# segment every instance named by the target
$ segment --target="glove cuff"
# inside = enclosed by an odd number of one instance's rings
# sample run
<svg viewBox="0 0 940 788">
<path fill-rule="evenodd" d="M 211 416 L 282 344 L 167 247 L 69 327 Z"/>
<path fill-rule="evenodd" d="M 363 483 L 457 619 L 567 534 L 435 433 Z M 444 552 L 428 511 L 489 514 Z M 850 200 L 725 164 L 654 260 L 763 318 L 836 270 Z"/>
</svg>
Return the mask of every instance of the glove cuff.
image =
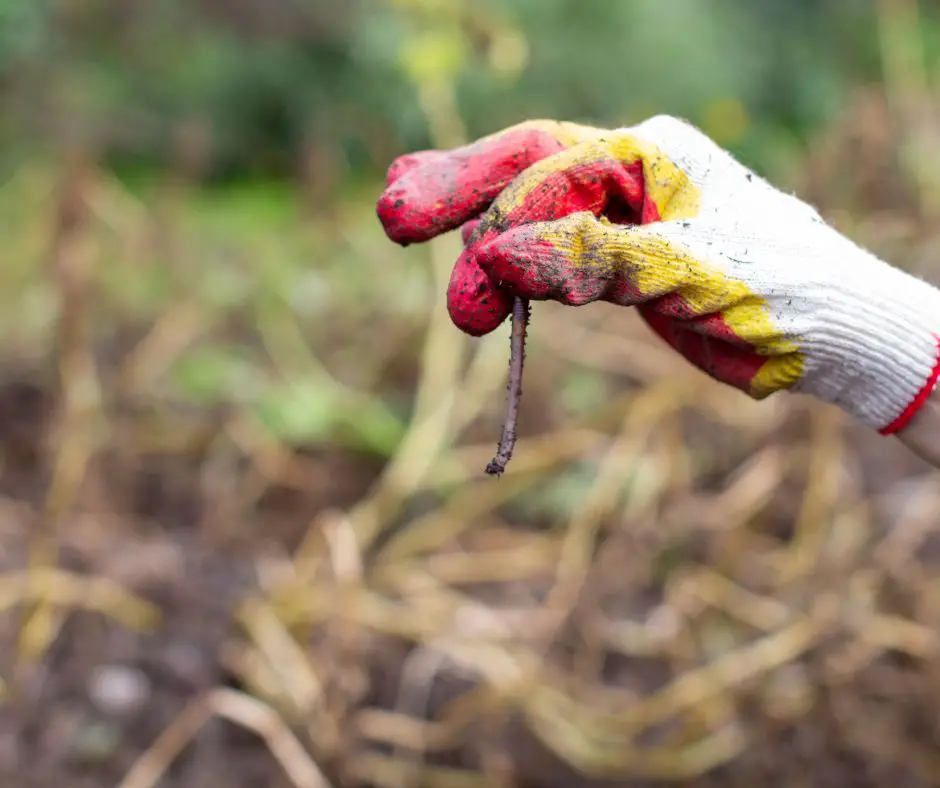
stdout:
<svg viewBox="0 0 940 788">
<path fill-rule="evenodd" d="M 924 384 L 913 399 L 895 420 L 878 430 L 881 435 L 890 435 L 898 433 L 904 429 L 925 404 L 935 389 L 940 375 L 940 359 L 938 359 Z M 934 337 L 938 350 L 938 356 L 940 356 L 940 337 Z"/>
<path fill-rule="evenodd" d="M 901 431 L 920 409 L 936 386 L 940 375 L 940 291 L 916 277 L 879 261 L 873 266 L 860 265 L 854 272 L 846 271 L 845 281 L 833 284 L 818 316 L 823 327 L 808 333 L 805 376 L 797 388 L 838 406 L 881 434 L 888 435 Z"/>
</svg>

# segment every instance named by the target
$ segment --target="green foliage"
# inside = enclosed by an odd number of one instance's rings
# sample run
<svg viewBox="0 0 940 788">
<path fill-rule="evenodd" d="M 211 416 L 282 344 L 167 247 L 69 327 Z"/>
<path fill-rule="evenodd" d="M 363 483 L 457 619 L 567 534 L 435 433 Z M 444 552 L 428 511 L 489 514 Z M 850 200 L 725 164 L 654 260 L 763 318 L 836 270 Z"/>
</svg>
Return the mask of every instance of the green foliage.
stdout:
<svg viewBox="0 0 940 788">
<path fill-rule="evenodd" d="M 0 1 L 0 83 L 9 112 L 0 130 L 5 147 L 87 127 L 121 166 L 158 166 L 171 156 L 176 132 L 189 120 L 205 121 L 211 131 L 211 161 L 215 175 L 292 175 L 306 146 L 316 144 L 341 172 L 382 171 L 393 153 L 428 145 L 428 133 L 412 78 L 418 74 L 456 80 L 460 111 L 474 137 L 529 116 L 562 117 L 615 125 L 664 111 L 690 117 L 748 158 L 772 157 L 780 129 L 798 137 L 836 111 L 848 86 L 878 76 L 877 20 L 868 4 L 729 0 L 702 3 L 695 0 L 609 2 L 605 0 L 486 0 L 372 0 L 338 5 L 332 0 L 267 0 L 262 4 L 186 2 L 71 3 L 64 0 L 31 3 Z M 926 52 L 937 52 L 938 25 L 922 25 Z"/>
<path fill-rule="evenodd" d="M 339 444 L 348 443 L 357 448 L 370 450 L 382 456 L 390 456 L 404 434 L 404 425 L 376 401 L 351 399 L 347 392 L 328 386 L 316 379 L 290 381 L 268 387 L 255 404 L 254 410 L 271 434 L 291 445 L 309 444 L 329 440 Z"/>
<path fill-rule="evenodd" d="M 0 4 L 0 67 L 8 74 L 25 62 L 41 54 L 44 47 L 49 45 L 42 3 L 21 2 L 17 0 L 3 0 Z"/>
</svg>

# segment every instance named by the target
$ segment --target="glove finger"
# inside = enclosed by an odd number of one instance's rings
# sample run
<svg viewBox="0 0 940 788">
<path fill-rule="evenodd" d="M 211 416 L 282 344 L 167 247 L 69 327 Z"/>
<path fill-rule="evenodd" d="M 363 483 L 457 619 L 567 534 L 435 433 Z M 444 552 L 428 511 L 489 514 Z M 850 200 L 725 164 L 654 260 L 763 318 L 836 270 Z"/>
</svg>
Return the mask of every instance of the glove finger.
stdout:
<svg viewBox="0 0 940 788">
<path fill-rule="evenodd" d="M 377 202 L 377 214 L 389 238 L 403 244 L 425 241 L 458 227 L 487 208 L 496 196 L 521 172 L 535 162 L 601 132 L 578 124 L 550 121 L 528 121 L 465 146 L 448 151 L 427 151 L 406 156 L 390 165 L 388 177 L 390 183 Z"/>
<path fill-rule="evenodd" d="M 507 290 L 494 286 L 492 281 L 479 265 L 472 250 L 466 248 L 458 258 L 452 272 L 447 294 L 447 308 L 452 321 L 457 328 L 472 336 L 482 336 L 494 330 L 511 314 L 513 294 Z"/>
<path fill-rule="evenodd" d="M 467 249 L 484 272 L 499 287 L 532 300 L 555 300 L 572 306 L 602 300 L 625 306 L 648 304 L 650 310 L 685 324 L 686 329 L 747 349 L 757 346 L 774 348 L 780 332 L 768 318 L 765 299 L 743 282 L 730 279 L 722 272 L 699 259 L 653 226 L 629 226 L 614 224 L 585 210 L 557 220 L 520 225 L 471 244 Z M 479 237 L 483 223 L 475 235 Z"/>
<path fill-rule="evenodd" d="M 534 300 L 556 300 L 571 305 L 587 303 L 605 293 L 612 298 L 630 301 L 629 283 L 622 280 L 605 281 L 594 271 L 576 264 L 570 259 L 554 260 L 558 252 L 550 238 L 542 238 L 538 229 L 527 232 L 521 230 L 505 237 L 510 228 L 521 228 L 532 222 L 551 220 L 583 212 L 587 221 L 602 213 L 616 221 L 652 221 L 657 214 L 649 209 L 644 188 L 642 162 L 625 165 L 601 146 L 588 143 L 544 159 L 516 178 L 472 227 L 464 227 L 464 244 L 473 251 L 498 237 L 509 246 L 509 256 L 496 253 L 496 259 L 483 261 L 470 254 L 455 275 L 447 297 L 452 320 L 461 329 L 475 335 L 492 330 L 506 318 L 501 306 L 493 314 L 492 305 L 507 303 L 506 296 L 499 293 L 500 288 Z M 574 226 L 559 226 L 562 238 L 578 236 L 578 222 Z M 489 281 L 481 275 L 488 265 Z"/>
<path fill-rule="evenodd" d="M 577 307 L 600 299 L 624 305 L 634 305 L 655 297 L 660 293 L 646 294 L 636 287 L 629 274 L 634 266 L 629 259 L 629 242 L 619 235 L 628 229 L 611 224 L 585 211 L 558 220 L 520 225 L 469 248 L 478 266 L 498 287 L 530 300 L 551 300 Z"/>
<path fill-rule="evenodd" d="M 478 235 L 482 242 L 492 235 L 526 223 L 550 221 L 581 212 L 589 212 L 596 216 L 604 215 L 619 223 L 647 223 L 659 219 L 655 204 L 646 199 L 642 161 L 624 162 L 617 159 L 603 143 L 593 141 L 581 144 L 539 161 L 528 168 L 516 178 L 501 192 L 481 218 Z"/>
</svg>

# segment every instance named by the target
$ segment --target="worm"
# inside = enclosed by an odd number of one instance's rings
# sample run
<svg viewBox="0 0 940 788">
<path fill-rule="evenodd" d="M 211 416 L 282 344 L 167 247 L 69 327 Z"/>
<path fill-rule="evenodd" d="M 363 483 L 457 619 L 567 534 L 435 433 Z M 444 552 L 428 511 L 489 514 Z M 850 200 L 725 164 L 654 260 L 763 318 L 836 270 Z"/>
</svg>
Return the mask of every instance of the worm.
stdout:
<svg viewBox="0 0 940 788">
<path fill-rule="evenodd" d="M 530 306 L 528 300 L 516 296 L 513 301 L 512 324 L 510 343 L 510 349 L 507 410 L 496 454 L 486 467 L 485 472 L 490 475 L 501 476 L 511 458 L 517 435 L 517 421 L 522 392 L 522 383 L 526 334 L 530 316 Z"/>
</svg>

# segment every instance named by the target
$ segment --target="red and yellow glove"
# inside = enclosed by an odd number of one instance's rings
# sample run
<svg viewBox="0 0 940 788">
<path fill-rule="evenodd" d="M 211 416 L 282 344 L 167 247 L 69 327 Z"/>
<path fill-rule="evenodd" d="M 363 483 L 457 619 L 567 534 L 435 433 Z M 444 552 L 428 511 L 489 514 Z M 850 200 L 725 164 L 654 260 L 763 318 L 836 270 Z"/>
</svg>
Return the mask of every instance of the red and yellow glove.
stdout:
<svg viewBox="0 0 940 788">
<path fill-rule="evenodd" d="M 420 242 L 461 227 L 466 245 L 454 268 L 448 292 L 448 308 L 454 324 L 472 336 L 490 333 L 510 314 L 513 295 L 579 306 L 600 300 L 638 308 L 648 324 L 675 349 L 714 378 L 760 398 L 781 390 L 803 391 L 833 403 L 885 434 L 903 428 L 933 390 L 940 372 L 937 337 L 940 332 L 940 294 L 929 285 L 875 258 L 827 225 L 812 207 L 759 178 L 698 130 L 678 119 L 660 115 L 629 129 L 603 130 L 560 121 L 527 122 L 453 151 L 427 151 L 400 158 L 389 169 L 387 188 L 378 202 L 378 214 L 389 237 L 402 244 Z"/>
</svg>

